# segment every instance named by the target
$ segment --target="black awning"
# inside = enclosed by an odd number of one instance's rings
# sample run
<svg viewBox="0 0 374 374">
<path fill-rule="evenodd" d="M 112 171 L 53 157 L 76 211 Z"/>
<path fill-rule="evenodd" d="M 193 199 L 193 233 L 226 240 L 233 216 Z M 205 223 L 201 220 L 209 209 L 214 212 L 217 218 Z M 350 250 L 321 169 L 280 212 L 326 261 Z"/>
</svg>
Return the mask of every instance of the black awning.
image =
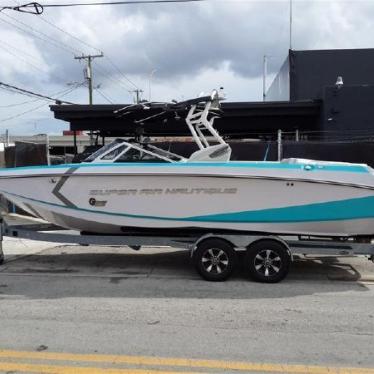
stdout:
<svg viewBox="0 0 374 374">
<path fill-rule="evenodd" d="M 279 128 L 283 131 L 294 131 L 298 129 L 302 131 L 318 131 L 320 126 L 321 101 L 303 101 L 301 102 L 228 102 L 222 103 L 222 116 L 215 121 L 215 128 L 223 135 L 229 137 L 244 137 L 267 133 L 274 134 Z M 184 113 L 179 113 L 180 119 L 172 112 L 168 113 L 167 117 L 156 117 L 155 119 L 146 121 L 142 124 L 135 122 L 161 112 L 163 107 L 153 107 L 148 110 L 141 109 L 135 110 L 121 117 L 113 112 L 128 105 L 125 104 L 120 105 L 54 105 L 50 107 L 54 114 L 55 118 L 70 122 L 70 130 L 89 130 L 98 131 L 105 136 L 132 136 L 140 131 L 149 136 L 189 136 L 190 134 L 183 118 Z"/>
</svg>

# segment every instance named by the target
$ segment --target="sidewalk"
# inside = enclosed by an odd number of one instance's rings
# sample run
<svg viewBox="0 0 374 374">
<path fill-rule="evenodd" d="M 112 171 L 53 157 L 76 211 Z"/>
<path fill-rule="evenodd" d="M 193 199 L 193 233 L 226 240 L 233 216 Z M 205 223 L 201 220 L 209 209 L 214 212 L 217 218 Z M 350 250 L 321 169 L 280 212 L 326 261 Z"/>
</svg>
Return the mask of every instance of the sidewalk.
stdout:
<svg viewBox="0 0 374 374">
<path fill-rule="evenodd" d="M 5 258 L 7 263 L 13 261 L 18 258 L 32 255 L 37 254 L 47 249 L 51 249 L 59 245 L 55 243 L 35 241 L 24 239 L 4 237 L 3 240 L 3 250 Z"/>
</svg>

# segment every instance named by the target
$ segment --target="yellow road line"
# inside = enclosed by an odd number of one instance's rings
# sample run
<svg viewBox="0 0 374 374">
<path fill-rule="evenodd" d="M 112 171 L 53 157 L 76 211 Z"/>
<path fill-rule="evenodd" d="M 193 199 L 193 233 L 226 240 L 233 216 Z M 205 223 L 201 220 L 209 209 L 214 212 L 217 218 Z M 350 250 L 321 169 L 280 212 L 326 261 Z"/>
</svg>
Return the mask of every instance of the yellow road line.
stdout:
<svg viewBox="0 0 374 374">
<path fill-rule="evenodd" d="M 131 369 L 110 369 L 90 367 L 65 366 L 47 365 L 25 364 L 14 363 L 8 362 L 0 362 L 0 371 L 4 371 L 8 372 L 11 371 L 32 373 L 47 374 L 162 374 L 200 374 L 202 373 L 183 372 L 151 370 Z"/>
<path fill-rule="evenodd" d="M 123 364 L 138 366 L 140 365 L 161 367 L 160 366 L 215 369 L 226 370 L 232 370 L 252 372 L 265 372 L 303 374 L 374 374 L 374 368 L 353 368 L 298 365 L 267 364 L 244 362 L 225 361 L 217 360 L 205 360 L 178 358 L 164 358 L 141 356 L 107 355 L 89 354 L 54 353 L 50 352 L 33 352 L 4 350 L 0 350 L 0 358 L 31 360 L 40 360 L 61 361 L 98 363 Z"/>
</svg>

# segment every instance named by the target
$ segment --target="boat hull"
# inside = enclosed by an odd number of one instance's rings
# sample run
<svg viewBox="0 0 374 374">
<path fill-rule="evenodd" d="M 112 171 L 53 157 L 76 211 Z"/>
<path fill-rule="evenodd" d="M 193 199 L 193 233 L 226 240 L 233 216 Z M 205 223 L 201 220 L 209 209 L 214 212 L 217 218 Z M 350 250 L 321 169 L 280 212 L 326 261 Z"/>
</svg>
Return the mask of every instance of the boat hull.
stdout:
<svg viewBox="0 0 374 374">
<path fill-rule="evenodd" d="M 34 215 L 60 226 L 81 231 L 110 234 L 121 234 L 128 228 L 193 229 L 230 230 L 284 234 L 300 234 L 324 236 L 374 235 L 374 177 L 368 168 L 331 168 L 325 167 L 310 169 L 297 165 L 285 165 L 281 163 L 236 163 L 216 164 L 202 163 L 177 165 L 173 164 L 91 165 L 71 165 L 56 167 L 32 168 L 20 168 L 3 171 L 0 177 L 0 190 L 9 200 Z"/>
</svg>

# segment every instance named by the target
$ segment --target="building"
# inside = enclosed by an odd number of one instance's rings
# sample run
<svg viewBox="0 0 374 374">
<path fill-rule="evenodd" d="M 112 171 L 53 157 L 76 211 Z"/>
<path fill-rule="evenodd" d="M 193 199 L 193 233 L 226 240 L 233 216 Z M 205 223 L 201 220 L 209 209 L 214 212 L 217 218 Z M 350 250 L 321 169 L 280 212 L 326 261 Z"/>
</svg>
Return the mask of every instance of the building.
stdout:
<svg viewBox="0 0 374 374">
<path fill-rule="evenodd" d="M 374 135 L 374 49 L 346 49 L 340 50 L 289 51 L 288 56 L 274 80 L 267 93 L 266 100 L 270 102 L 277 101 L 295 103 L 310 100 L 320 103 L 320 113 L 319 126 L 309 130 L 319 132 L 320 138 L 327 139 L 344 140 L 363 139 Z"/>
</svg>

